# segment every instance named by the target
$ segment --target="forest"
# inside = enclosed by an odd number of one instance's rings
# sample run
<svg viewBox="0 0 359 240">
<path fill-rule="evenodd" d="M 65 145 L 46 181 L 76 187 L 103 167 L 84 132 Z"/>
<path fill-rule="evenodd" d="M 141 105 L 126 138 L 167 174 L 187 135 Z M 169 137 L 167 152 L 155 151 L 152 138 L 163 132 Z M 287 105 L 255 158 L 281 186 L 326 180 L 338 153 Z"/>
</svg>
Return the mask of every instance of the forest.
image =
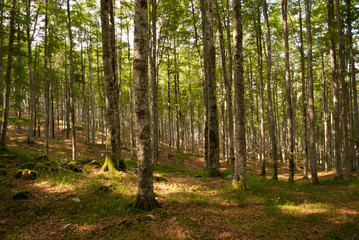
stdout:
<svg viewBox="0 0 359 240">
<path fill-rule="evenodd" d="M 359 0 L 353 0 L 113 0 L 0 0 L 0 239 L 359 239 L 359 115 L 358 111 L 359 25 Z"/>
</svg>

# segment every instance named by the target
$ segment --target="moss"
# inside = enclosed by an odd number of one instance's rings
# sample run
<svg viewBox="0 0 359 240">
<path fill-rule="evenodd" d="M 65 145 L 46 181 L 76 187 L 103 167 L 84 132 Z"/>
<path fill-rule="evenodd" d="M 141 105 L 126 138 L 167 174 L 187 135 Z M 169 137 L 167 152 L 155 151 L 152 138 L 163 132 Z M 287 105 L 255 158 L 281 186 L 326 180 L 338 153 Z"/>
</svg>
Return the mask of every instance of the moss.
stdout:
<svg viewBox="0 0 359 240">
<path fill-rule="evenodd" d="M 75 172 L 80 172 L 82 171 L 80 167 L 78 162 L 74 161 L 70 161 L 67 165 L 67 168 Z"/>
<path fill-rule="evenodd" d="M 200 190 L 200 186 L 194 185 L 192 185 L 191 188 L 191 190 L 196 191 Z"/>
<path fill-rule="evenodd" d="M 58 171 L 58 166 L 53 164 L 48 163 L 44 163 L 40 162 L 38 163 L 37 163 L 33 169 L 37 171 L 43 171 L 54 172 Z"/>
<path fill-rule="evenodd" d="M 91 172 L 92 170 L 98 168 L 96 166 L 88 164 L 86 164 L 86 166 L 85 164 L 83 168 L 85 172 Z"/>
<path fill-rule="evenodd" d="M 23 177 L 22 176 L 22 174 L 24 170 L 22 169 L 18 169 L 15 173 L 14 175 L 16 179 Z"/>
<path fill-rule="evenodd" d="M 0 176 L 6 176 L 7 174 L 7 173 L 6 169 L 2 168 L 0 168 Z"/>
<path fill-rule="evenodd" d="M 6 166 L 5 165 L 0 163 L 0 168 L 6 168 Z"/>
<path fill-rule="evenodd" d="M 161 182 L 166 182 L 168 181 L 165 174 L 163 173 L 157 173 L 153 175 L 153 179 L 156 181 L 160 182 L 163 181 Z"/>
</svg>

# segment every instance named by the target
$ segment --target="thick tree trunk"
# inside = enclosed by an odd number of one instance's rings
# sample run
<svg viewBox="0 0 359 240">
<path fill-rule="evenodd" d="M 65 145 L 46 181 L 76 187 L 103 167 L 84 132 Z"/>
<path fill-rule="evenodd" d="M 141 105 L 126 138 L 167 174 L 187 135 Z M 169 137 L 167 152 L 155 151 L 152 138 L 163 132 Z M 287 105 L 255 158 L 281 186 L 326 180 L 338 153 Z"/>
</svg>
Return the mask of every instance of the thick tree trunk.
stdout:
<svg viewBox="0 0 359 240">
<path fill-rule="evenodd" d="M 1 136 L 0 141 L 0 147 L 2 148 L 6 148 L 6 138 L 8 121 L 10 104 L 10 94 L 11 90 L 10 88 L 12 75 L 13 47 L 15 30 L 16 4 L 16 0 L 12 0 L 11 2 L 10 19 L 10 25 L 9 42 L 8 47 L 7 68 L 5 78 L 5 88 L 3 109 L 2 120 Z"/>
<path fill-rule="evenodd" d="M 335 162 L 336 168 L 336 179 L 340 179 L 343 178 L 342 169 L 341 154 L 340 156 L 341 141 L 340 132 L 341 134 L 340 125 L 340 103 L 339 99 L 340 91 L 337 74 L 337 69 L 335 39 L 335 34 L 334 11 L 334 4 L 333 0 L 327 0 L 328 23 L 329 35 L 329 43 L 331 63 L 331 69 L 332 73 L 331 74 L 333 91 L 334 105 L 334 114 L 333 118 L 334 122 L 333 132 L 334 140 Z"/>
<path fill-rule="evenodd" d="M 245 98 L 244 95 L 245 95 L 243 71 L 243 54 L 242 19 L 241 0 L 233 0 L 233 8 L 234 46 L 234 54 L 233 52 L 234 60 L 234 85 L 235 107 L 235 129 L 236 151 L 235 169 L 234 173 L 233 182 L 234 187 L 246 189 L 246 126 Z"/>
<path fill-rule="evenodd" d="M 136 131 L 136 143 L 138 163 L 138 192 L 135 207 L 144 209 L 145 210 L 151 210 L 158 206 L 153 190 L 153 183 L 151 151 L 151 141 L 150 120 L 148 98 L 148 64 L 147 60 L 148 56 L 148 27 L 147 0 L 135 0 L 135 20 L 134 43 L 134 60 L 133 64 L 134 68 L 134 74 L 133 78 L 134 86 L 135 113 Z"/>
<path fill-rule="evenodd" d="M 267 86 L 268 108 L 268 115 L 270 132 L 270 136 L 272 147 L 272 154 L 273 170 L 273 174 L 272 179 L 274 180 L 278 180 L 277 151 L 277 146 L 275 134 L 276 134 L 276 128 L 274 119 L 273 114 L 273 110 L 271 92 L 271 74 L 272 70 L 271 55 L 271 40 L 269 22 L 267 11 L 267 4 L 266 0 L 262 0 L 262 4 L 263 12 L 265 20 L 266 33 L 267 57 Z"/>
<path fill-rule="evenodd" d="M 208 128 L 209 150 L 207 170 L 211 176 L 219 176 L 219 135 L 218 112 L 216 94 L 216 74 L 215 49 L 213 37 L 213 25 L 212 4 L 211 0 L 205 1 L 204 2 L 204 40 L 203 38 L 204 45 L 205 73 L 208 89 L 206 98 L 208 98 L 208 113 L 209 121 Z"/>
<path fill-rule="evenodd" d="M 288 142 L 288 146 L 289 154 L 288 152 L 289 164 L 289 177 L 288 182 L 294 182 L 294 145 L 293 126 L 292 122 L 293 122 L 292 96 L 291 92 L 292 92 L 291 88 L 292 88 L 291 78 L 290 74 L 289 55 L 288 29 L 287 24 L 287 0 L 281 0 L 282 13 L 282 17 L 284 33 L 285 60 L 285 69 L 286 75 L 285 73 L 286 83 L 286 100 L 287 122 Z"/>
<path fill-rule="evenodd" d="M 70 9 L 70 5 L 69 0 L 67 0 L 67 23 L 68 31 L 69 37 L 68 35 L 69 47 L 69 53 L 70 73 L 70 95 L 69 93 L 70 105 L 71 120 L 72 140 L 72 160 L 75 161 L 76 159 L 76 142 L 75 113 L 75 109 L 74 88 L 74 76 L 73 55 L 73 42 L 72 37 L 71 22 Z"/>
<path fill-rule="evenodd" d="M 115 73 L 116 66 L 114 59 L 116 57 L 113 50 L 114 33 L 115 29 L 114 30 L 113 4 L 112 0 L 101 0 L 101 20 L 102 32 L 103 54 L 103 62 L 105 90 L 106 110 L 106 119 L 108 130 L 107 144 L 109 152 L 106 158 L 106 161 L 101 169 L 112 172 L 124 168 L 124 163 L 120 161 L 121 155 L 121 150 L 119 144 L 119 131 L 118 127 L 119 121 L 119 109 L 118 94 L 119 92 L 117 80 Z"/>
<path fill-rule="evenodd" d="M 336 5 L 337 21 L 339 41 L 339 61 L 340 65 L 339 76 L 341 85 L 342 105 L 342 119 L 341 119 L 343 131 L 344 141 L 343 149 L 342 150 L 343 158 L 345 166 L 345 175 L 347 179 L 351 179 L 351 164 L 349 156 L 349 136 L 348 132 L 349 106 L 350 108 L 349 96 L 347 86 L 345 79 L 346 72 L 345 67 L 344 51 L 343 28 L 343 24 L 341 16 L 341 8 L 340 10 L 341 5 L 339 0 L 336 0 Z"/>
</svg>

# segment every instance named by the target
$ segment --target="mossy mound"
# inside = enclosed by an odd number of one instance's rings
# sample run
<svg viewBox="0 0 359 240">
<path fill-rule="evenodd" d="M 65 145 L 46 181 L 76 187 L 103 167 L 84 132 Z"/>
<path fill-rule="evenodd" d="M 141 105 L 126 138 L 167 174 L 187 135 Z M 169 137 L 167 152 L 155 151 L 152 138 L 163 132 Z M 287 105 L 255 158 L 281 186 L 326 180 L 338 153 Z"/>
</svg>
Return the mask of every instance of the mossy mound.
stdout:
<svg viewBox="0 0 359 240">
<path fill-rule="evenodd" d="M 6 168 L 6 166 L 5 165 L 0 163 L 0 168 Z"/>
<path fill-rule="evenodd" d="M 153 179 L 156 181 L 160 182 L 163 181 L 161 182 L 166 182 L 168 181 L 166 175 L 167 174 L 161 173 L 157 173 L 153 175 Z"/>
<path fill-rule="evenodd" d="M 34 169 L 34 168 L 36 164 L 32 162 L 29 162 L 21 164 L 18 166 L 18 169 L 32 169 L 30 170 Z"/>
<path fill-rule="evenodd" d="M 85 164 L 83 168 L 85 172 L 91 172 L 92 170 L 98 168 L 96 166 L 88 164 L 86 164 L 86 166 Z"/>
<path fill-rule="evenodd" d="M 12 198 L 14 199 L 12 200 L 22 200 L 29 199 L 30 195 L 30 192 L 27 190 L 23 190 L 21 191 L 20 191 L 14 194 Z"/>
<path fill-rule="evenodd" d="M 74 172 L 82 172 L 82 171 L 81 167 L 80 167 L 78 162 L 74 161 L 69 161 L 71 162 L 67 163 L 67 168 L 73 171 Z"/>
<path fill-rule="evenodd" d="M 37 178 L 38 177 L 38 173 L 37 172 L 33 170 L 25 169 L 22 174 L 22 178 L 26 180 L 33 180 Z"/>
<path fill-rule="evenodd" d="M 37 178 L 38 176 L 38 172 L 34 170 L 26 169 L 18 169 L 15 173 L 14 175 L 16 179 L 22 178 L 26 180 L 33 180 Z"/>
<path fill-rule="evenodd" d="M 6 176 L 7 174 L 7 170 L 4 168 L 0 168 L 0 176 Z"/>
</svg>

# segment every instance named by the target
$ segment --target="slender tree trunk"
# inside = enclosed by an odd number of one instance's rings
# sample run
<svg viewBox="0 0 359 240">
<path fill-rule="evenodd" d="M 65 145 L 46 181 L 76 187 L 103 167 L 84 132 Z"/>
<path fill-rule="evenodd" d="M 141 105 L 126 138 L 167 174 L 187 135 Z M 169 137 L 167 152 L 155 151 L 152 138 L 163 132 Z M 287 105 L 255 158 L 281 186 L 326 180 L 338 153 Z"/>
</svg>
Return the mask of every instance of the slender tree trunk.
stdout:
<svg viewBox="0 0 359 240">
<path fill-rule="evenodd" d="M 330 134 L 330 130 L 329 132 L 330 127 L 330 123 L 328 107 L 327 88 L 326 78 L 325 74 L 324 65 L 323 53 L 321 53 L 321 65 L 322 71 L 323 91 L 323 102 L 324 108 L 323 106 L 324 112 L 324 150 L 325 154 L 324 155 L 325 171 L 329 171 L 329 163 L 331 147 Z"/>
<path fill-rule="evenodd" d="M 168 158 L 172 157 L 171 156 L 172 140 L 172 133 L 171 114 L 171 96 L 170 77 L 170 63 L 169 54 L 168 52 L 167 59 L 167 91 L 168 115 L 168 141 Z"/>
<path fill-rule="evenodd" d="M 147 60 L 148 56 L 148 31 L 147 0 L 135 0 L 135 20 L 134 43 L 134 67 L 134 86 L 136 134 L 136 143 L 138 163 L 138 192 L 135 207 L 144 209 L 145 210 L 150 210 L 158 206 L 153 190 L 153 183 L 151 151 L 151 143 L 150 120 L 148 98 L 148 64 Z"/>
<path fill-rule="evenodd" d="M 44 135 L 45 139 L 44 146 L 44 152 L 46 156 L 49 156 L 49 125 L 50 115 L 49 117 L 50 112 L 50 108 L 49 85 L 48 75 L 47 71 L 48 55 L 48 42 L 48 0 L 46 0 L 45 3 L 46 12 L 45 15 L 44 39 L 44 68 L 43 72 L 44 86 L 44 103 L 45 107 L 44 111 Z"/>
<path fill-rule="evenodd" d="M 292 86 L 290 74 L 289 55 L 288 29 L 287 24 L 287 0 L 281 0 L 282 13 L 282 17 L 284 33 L 285 60 L 285 69 L 286 75 L 285 73 L 286 83 L 286 100 L 287 122 L 288 142 L 288 146 L 289 154 L 288 152 L 289 162 L 289 177 L 288 182 L 294 182 L 294 143 L 293 128 L 292 124 L 293 120 L 292 97 L 291 91 Z"/>
<path fill-rule="evenodd" d="M 355 129 L 355 135 L 356 153 L 354 153 L 354 157 L 355 156 L 353 160 L 357 159 L 356 160 L 357 165 L 356 166 L 358 174 L 358 179 L 359 177 L 359 165 L 358 167 L 359 161 L 359 124 L 358 103 L 357 95 L 356 76 L 356 70 L 354 56 L 353 42 L 352 23 L 352 9 L 351 0 L 346 0 L 347 10 L 347 15 L 348 37 L 349 59 L 349 69 L 350 77 L 352 85 L 353 100 L 354 116 L 354 122 L 352 128 Z"/>
<path fill-rule="evenodd" d="M 74 88 L 74 76 L 73 55 L 73 42 L 72 37 L 71 22 L 70 9 L 70 5 L 69 0 L 67 0 L 67 25 L 68 29 L 69 53 L 70 73 L 70 92 L 69 96 L 70 102 L 71 124 L 72 136 L 72 160 L 75 161 L 76 159 L 76 138 L 75 117 L 75 109 Z"/>
<path fill-rule="evenodd" d="M 244 95 L 245 95 L 243 71 L 243 54 L 242 19 L 241 0 L 233 0 L 233 8 L 234 46 L 234 78 L 235 80 L 234 85 L 235 107 L 235 125 L 236 153 L 235 169 L 234 173 L 233 182 L 234 187 L 246 189 L 246 134 L 245 130 L 246 126 L 245 99 Z"/>
<path fill-rule="evenodd" d="M 134 116 L 133 109 L 133 94 L 132 75 L 132 71 L 130 53 L 130 42 L 129 33 L 129 29 L 127 26 L 127 31 L 128 49 L 128 54 L 129 72 L 129 86 L 128 84 L 129 90 L 129 96 L 130 120 L 130 138 L 131 160 L 134 156 L 134 149 L 135 145 L 134 134 L 133 120 Z"/>
<path fill-rule="evenodd" d="M 259 155 L 259 159 L 261 166 L 261 176 L 265 178 L 266 174 L 265 163 L 265 127 L 264 104 L 264 87 L 263 78 L 262 67 L 263 63 L 262 52 L 262 35 L 260 17 L 260 15 L 259 6 L 256 13 L 256 19 L 253 24 L 256 24 L 255 30 L 256 28 L 256 34 L 257 56 L 258 71 L 259 77 L 259 104 L 260 126 L 260 142 Z"/>
<path fill-rule="evenodd" d="M 152 161 L 157 164 L 158 160 L 158 93 L 157 70 L 157 33 L 156 29 L 157 25 L 157 0 L 151 0 L 152 8 L 152 50 L 152 55 L 150 59 L 151 69 L 151 77 L 152 111 L 152 140 L 153 156 Z"/>
<path fill-rule="evenodd" d="M 343 31 L 343 24 L 341 16 L 341 11 L 340 9 L 341 5 L 339 0 L 336 0 L 336 11 L 338 31 L 339 41 L 339 61 L 340 65 L 339 76 L 341 85 L 342 103 L 342 124 L 344 140 L 343 151 L 342 151 L 345 168 L 345 174 L 347 179 L 351 179 L 351 165 L 349 157 L 349 138 L 348 129 L 349 107 L 350 105 L 349 100 L 349 96 L 347 88 L 347 84 L 345 80 L 346 71 L 345 70 L 344 48 Z"/>
<path fill-rule="evenodd" d="M 311 23 L 311 10 L 309 0 L 305 0 L 306 19 L 307 37 L 307 50 L 308 54 L 307 69 L 308 93 L 309 120 L 309 160 L 311 168 L 311 172 L 312 180 L 313 184 L 319 184 L 319 180 L 317 174 L 317 163 L 315 147 L 316 147 L 315 112 L 314 106 L 313 81 L 312 57 L 312 46 Z"/>
<path fill-rule="evenodd" d="M 328 23 L 329 35 L 329 43 L 331 63 L 331 67 L 332 75 L 331 73 L 333 91 L 334 105 L 334 125 L 333 129 L 334 143 L 335 158 L 336 172 L 336 179 L 340 179 L 343 178 L 342 169 L 342 165 L 340 151 L 341 145 L 340 132 L 340 103 L 339 98 L 340 92 L 337 74 L 337 70 L 335 42 L 335 36 L 334 13 L 334 4 L 333 0 L 327 0 Z"/>
<path fill-rule="evenodd" d="M 278 176 L 277 155 L 277 146 L 275 134 L 276 132 L 276 128 L 274 119 L 273 114 L 273 110 L 271 94 L 271 79 L 270 81 L 272 69 L 271 56 L 271 41 L 270 32 L 269 21 L 267 11 L 267 4 L 266 0 L 262 0 L 262 4 L 263 12 L 265 20 L 266 33 L 267 57 L 267 82 L 268 112 L 269 124 L 270 132 L 270 136 L 272 147 L 273 174 L 272 179 L 274 180 L 278 180 Z"/>
<path fill-rule="evenodd" d="M 92 67 L 92 43 L 90 38 L 90 44 L 87 46 L 88 50 L 88 54 L 89 71 L 90 89 L 91 107 L 91 141 L 93 145 L 95 142 L 95 114 L 94 99 L 93 86 Z"/>
<path fill-rule="evenodd" d="M 303 40 L 302 13 L 300 0 L 298 0 L 299 12 L 300 37 L 300 59 L 301 73 L 302 95 L 302 148 L 302 152 L 304 156 L 303 169 L 303 176 L 304 178 L 308 178 L 308 151 L 307 130 L 307 106 L 306 91 L 305 70 L 305 60 L 304 53 Z"/>
<path fill-rule="evenodd" d="M 193 155 L 194 153 L 194 125 L 193 112 L 192 97 L 192 93 L 191 76 L 191 70 L 189 62 L 188 64 L 188 78 L 189 98 L 190 116 L 190 123 L 191 141 L 191 151 Z"/>
</svg>

